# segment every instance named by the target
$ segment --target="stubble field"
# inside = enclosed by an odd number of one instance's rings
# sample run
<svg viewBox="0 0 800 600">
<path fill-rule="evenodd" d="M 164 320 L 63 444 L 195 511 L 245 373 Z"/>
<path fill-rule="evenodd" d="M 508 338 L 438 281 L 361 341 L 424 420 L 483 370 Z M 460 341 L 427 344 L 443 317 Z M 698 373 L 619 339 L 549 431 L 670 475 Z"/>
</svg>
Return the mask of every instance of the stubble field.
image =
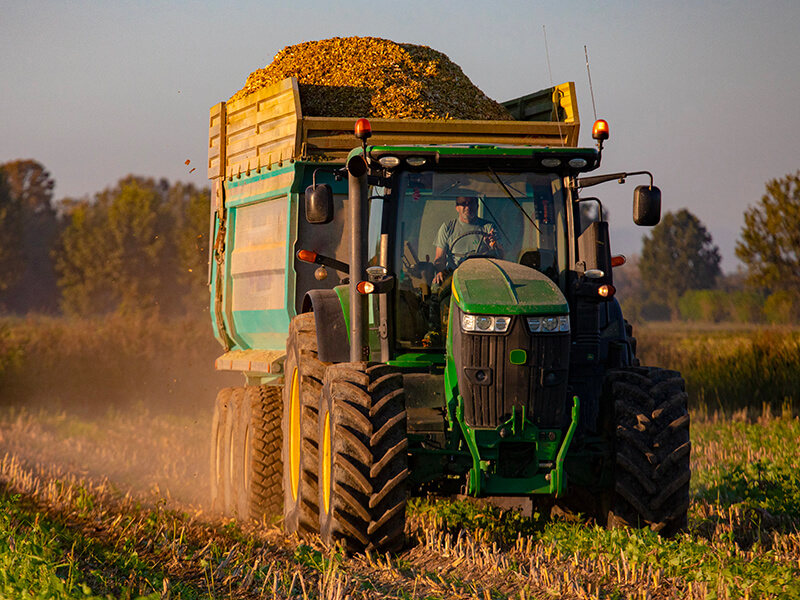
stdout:
<svg viewBox="0 0 800 600">
<path fill-rule="evenodd" d="M 702 389 L 705 402 L 696 402 L 692 412 L 693 472 L 689 533 L 666 541 L 646 531 L 604 530 L 579 519 L 522 518 L 519 514 L 465 503 L 415 500 L 409 504 L 408 548 L 398 556 L 345 556 L 312 540 L 304 542 L 283 536 L 278 522 L 235 523 L 208 512 L 208 435 L 215 389 L 242 382 L 214 374 L 211 365 L 217 349 L 204 324 L 114 321 L 69 324 L 48 320 L 4 323 L 0 333 L 0 597 L 67 598 L 370 598 L 800 598 L 800 485 L 796 468 L 800 438 L 800 422 L 793 413 L 791 391 L 774 391 L 747 410 L 733 402 L 726 408 L 720 386 L 685 368 L 690 389 Z M 678 359 L 697 364 L 692 348 L 706 357 L 702 369 L 747 367 L 745 350 L 752 349 L 756 376 L 776 382 L 781 369 L 790 370 L 794 333 L 760 332 L 691 332 L 662 346 L 659 331 L 639 332 L 641 354 L 661 353 L 662 366 L 681 367 Z M 761 355 L 770 352 L 784 357 L 778 365 Z"/>
</svg>

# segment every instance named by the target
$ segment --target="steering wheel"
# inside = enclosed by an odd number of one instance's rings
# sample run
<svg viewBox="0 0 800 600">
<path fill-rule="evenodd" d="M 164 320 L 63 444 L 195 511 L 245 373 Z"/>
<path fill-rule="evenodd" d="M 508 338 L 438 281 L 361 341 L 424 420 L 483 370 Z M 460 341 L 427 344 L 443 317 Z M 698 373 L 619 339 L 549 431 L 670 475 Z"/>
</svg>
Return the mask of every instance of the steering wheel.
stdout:
<svg viewBox="0 0 800 600">
<path fill-rule="evenodd" d="M 491 234 L 483 230 L 475 229 L 462 234 L 455 238 L 449 245 L 448 253 L 455 259 L 462 259 L 454 262 L 461 262 L 469 258 L 483 256 L 491 256 L 500 257 L 497 249 L 491 246 Z M 472 235 L 481 236 L 481 241 L 476 250 L 460 253 L 453 252 L 452 249 L 459 240 Z M 485 243 L 487 250 L 481 251 Z"/>
</svg>

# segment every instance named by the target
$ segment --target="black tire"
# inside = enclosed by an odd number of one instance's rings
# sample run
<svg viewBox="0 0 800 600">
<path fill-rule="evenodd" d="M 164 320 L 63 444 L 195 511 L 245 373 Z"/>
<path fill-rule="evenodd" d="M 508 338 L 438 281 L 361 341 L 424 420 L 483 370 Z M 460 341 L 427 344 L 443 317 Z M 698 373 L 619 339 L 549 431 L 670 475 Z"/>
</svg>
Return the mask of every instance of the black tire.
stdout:
<svg viewBox="0 0 800 600">
<path fill-rule="evenodd" d="M 234 388 L 224 388 L 219 392 L 215 401 L 211 432 L 210 477 L 211 511 L 224 512 L 224 489 L 227 476 L 226 461 L 226 454 L 224 450 L 225 434 L 228 418 L 228 409 L 231 395 Z"/>
<path fill-rule="evenodd" d="M 239 517 L 238 505 L 244 477 L 243 470 L 243 457 L 241 444 L 238 439 L 242 417 L 245 388 L 233 388 L 229 396 L 227 416 L 223 436 L 221 451 L 223 466 L 222 491 L 222 513 L 228 517 Z"/>
<path fill-rule="evenodd" d="M 652 367 L 630 367 L 611 371 L 606 376 L 606 393 L 612 394 L 616 418 L 615 451 L 615 482 L 608 522 L 609 526 L 647 527 L 669 537 L 687 529 L 687 513 L 689 505 L 690 459 L 691 444 L 689 434 L 690 421 L 684 381 L 679 372 Z"/>
<path fill-rule="evenodd" d="M 399 551 L 404 544 L 405 511 L 407 495 L 408 463 L 405 400 L 401 375 L 387 365 L 358 362 L 333 365 L 326 370 L 319 418 L 320 460 L 320 534 L 323 542 L 330 546 L 340 544 L 349 552 L 372 550 L 382 553 Z"/>
<path fill-rule="evenodd" d="M 284 526 L 286 533 L 313 534 L 319 532 L 318 485 L 317 481 L 318 449 L 317 437 L 319 404 L 324 374 L 327 365 L 318 359 L 317 350 L 316 326 L 313 313 L 303 313 L 295 317 L 290 323 L 285 366 L 285 382 L 283 394 L 283 415 L 282 420 L 283 504 Z"/>
<path fill-rule="evenodd" d="M 282 483 L 283 471 L 281 457 L 281 417 L 282 411 L 281 388 L 273 386 L 249 387 L 245 405 L 250 406 L 252 421 L 250 441 L 250 460 L 246 463 L 247 483 L 247 502 L 250 518 L 258 520 L 275 517 L 281 514 L 283 502 L 282 491 Z"/>
</svg>

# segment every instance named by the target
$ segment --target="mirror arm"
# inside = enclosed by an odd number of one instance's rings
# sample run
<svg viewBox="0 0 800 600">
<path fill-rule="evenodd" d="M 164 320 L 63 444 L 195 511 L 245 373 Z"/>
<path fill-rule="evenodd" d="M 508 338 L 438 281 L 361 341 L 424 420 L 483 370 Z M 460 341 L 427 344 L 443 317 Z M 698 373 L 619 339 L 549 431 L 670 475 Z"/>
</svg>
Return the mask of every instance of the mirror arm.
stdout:
<svg viewBox="0 0 800 600">
<path fill-rule="evenodd" d="M 617 180 L 621 183 L 625 183 L 626 178 L 636 175 L 648 175 L 650 179 L 650 187 L 653 188 L 653 175 L 648 171 L 637 171 L 635 172 L 630 172 L 614 173 L 590 177 L 584 177 L 576 179 L 575 187 L 579 189 L 589 187 L 610 181 Z"/>
</svg>

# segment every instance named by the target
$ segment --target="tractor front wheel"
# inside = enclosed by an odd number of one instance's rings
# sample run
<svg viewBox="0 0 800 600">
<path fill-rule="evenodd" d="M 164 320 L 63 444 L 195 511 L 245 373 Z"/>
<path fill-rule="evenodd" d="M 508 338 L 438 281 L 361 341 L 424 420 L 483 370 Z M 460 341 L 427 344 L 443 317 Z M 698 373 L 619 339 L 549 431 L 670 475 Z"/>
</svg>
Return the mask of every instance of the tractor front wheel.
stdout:
<svg viewBox="0 0 800 600">
<path fill-rule="evenodd" d="M 317 439 L 319 403 L 326 364 L 319 360 L 314 313 L 301 313 L 290 322 L 285 365 L 285 382 L 283 394 L 282 442 L 284 518 L 285 533 L 313 534 L 319 531 L 317 458 L 318 443 Z"/>
<path fill-rule="evenodd" d="M 342 544 L 349 553 L 370 550 L 381 552 L 397 552 L 404 545 L 405 510 L 407 495 L 408 466 L 405 400 L 402 376 L 387 365 L 357 362 L 332 365 L 326 370 L 319 419 L 320 460 L 319 475 L 320 536 L 327 545 Z"/>
<path fill-rule="evenodd" d="M 606 392 L 613 397 L 616 429 L 615 438 L 615 482 L 608 519 L 608 526 L 647 527 L 667 537 L 674 535 L 687 528 L 687 513 L 689 504 L 690 458 L 689 418 L 684 380 L 678 372 L 654 367 L 630 367 L 611 371 L 606 376 Z"/>
</svg>

